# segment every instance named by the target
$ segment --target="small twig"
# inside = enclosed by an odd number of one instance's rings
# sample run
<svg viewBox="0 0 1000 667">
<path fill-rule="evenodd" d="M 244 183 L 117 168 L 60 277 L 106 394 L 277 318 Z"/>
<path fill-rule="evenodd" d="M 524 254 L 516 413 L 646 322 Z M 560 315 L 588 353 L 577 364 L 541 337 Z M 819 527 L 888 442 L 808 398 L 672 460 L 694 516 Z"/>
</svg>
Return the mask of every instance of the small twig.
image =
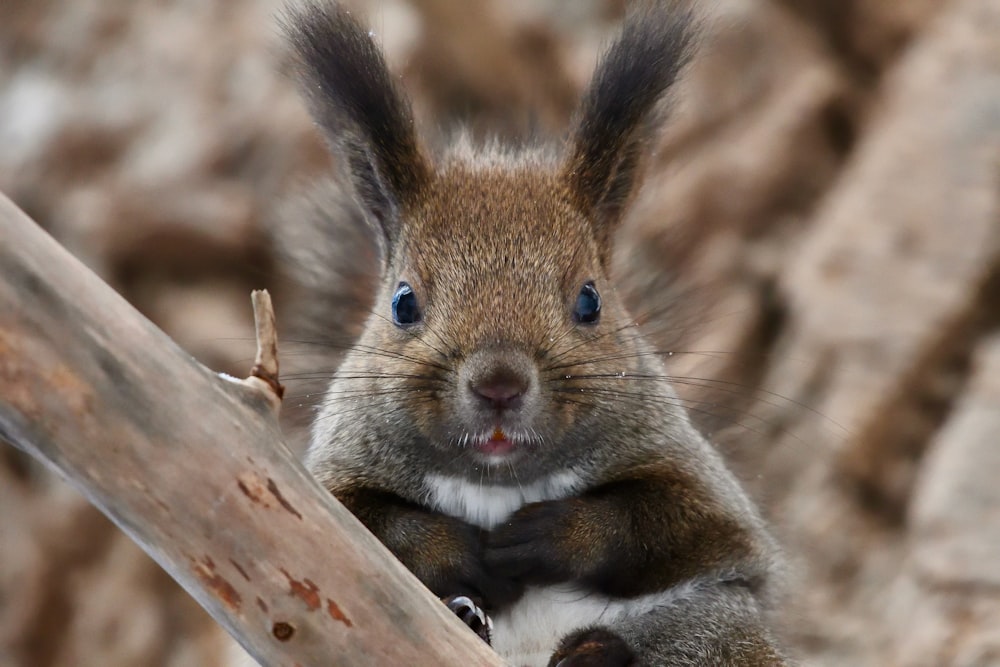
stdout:
<svg viewBox="0 0 1000 667">
<path fill-rule="evenodd" d="M 248 385 L 262 390 L 267 395 L 273 411 L 277 417 L 285 389 L 279 379 L 279 366 L 277 348 L 276 320 L 271 299 L 267 290 L 254 290 L 251 295 L 254 314 L 257 345 L 255 360 L 249 376 L 243 382 Z"/>
</svg>

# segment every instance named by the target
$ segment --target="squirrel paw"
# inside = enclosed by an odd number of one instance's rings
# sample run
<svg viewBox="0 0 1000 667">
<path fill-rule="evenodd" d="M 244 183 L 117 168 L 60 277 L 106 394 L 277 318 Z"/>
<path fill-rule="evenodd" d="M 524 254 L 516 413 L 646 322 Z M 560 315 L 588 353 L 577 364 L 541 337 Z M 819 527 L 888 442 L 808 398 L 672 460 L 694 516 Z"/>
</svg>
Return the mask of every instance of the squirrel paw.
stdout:
<svg viewBox="0 0 1000 667">
<path fill-rule="evenodd" d="M 492 634 L 492 620 L 472 599 L 463 595 L 452 595 L 442 600 L 450 610 L 458 616 L 460 620 L 476 633 L 482 640 L 491 646 Z"/>
<path fill-rule="evenodd" d="M 569 565 L 570 559 L 567 555 L 579 556 L 586 552 L 585 545 L 579 545 L 565 538 L 565 533 L 573 533 L 566 528 L 574 525 L 574 513 L 580 505 L 580 500 L 574 499 L 533 503 L 523 507 L 489 533 L 484 555 L 487 567 L 494 576 L 534 584 L 550 584 L 571 580 L 574 574 Z"/>
<path fill-rule="evenodd" d="M 590 628 L 572 634 L 565 638 L 549 661 L 549 667 L 637 667 L 639 663 L 635 655 L 622 638 L 610 630 L 599 628 Z"/>
</svg>

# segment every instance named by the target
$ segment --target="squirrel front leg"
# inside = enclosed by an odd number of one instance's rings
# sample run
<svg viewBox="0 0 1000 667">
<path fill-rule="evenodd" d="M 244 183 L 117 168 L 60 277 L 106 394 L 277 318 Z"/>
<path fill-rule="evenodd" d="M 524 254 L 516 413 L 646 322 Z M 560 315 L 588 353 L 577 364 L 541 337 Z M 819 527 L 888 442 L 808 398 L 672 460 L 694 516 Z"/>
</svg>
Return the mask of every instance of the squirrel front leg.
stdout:
<svg viewBox="0 0 1000 667">
<path fill-rule="evenodd" d="M 590 589 L 614 597 L 630 597 L 657 592 L 709 573 L 725 571 L 746 578 L 746 586 L 757 586 L 764 573 L 758 565 L 760 539 L 754 533 L 756 526 L 739 510 L 722 503 L 719 492 L 667 463 L 634 468 L 628 475 L 593 488 L 577 496 L 525 505 L 489 533 L 485 560 L 495 573 L 531 584 L 549 584 L 570 581 L 581 582 Z"/>
<path fill-rule="evenodd" d="M 441 599 L 461 595 L 475 599 L 478 604 L 491 611 L 505 606 L 521 595 L 523 584 L 495 575 L 487 571 L 483 558 L 484 538 L 480 528 L 428 509 L 390 492 L 369 488 L 347 487 L 334 490 L 333 494 L 350 511 L 426 586 Z"/>
<path fill-rule="evenodd" d="M 759 533 L 759 522 L 742 512 L 739 502 L 726 503 L 718 489 L 709 488 L 696 477 L 666 463 L 645 466 L 575 497 L 526 505 L 490 533 L 485 556 L 488 567 L 498 575 L 537 585 L 573 582 L 588 590 L 622 600 L 663 593 L 663 599 L 633 619 L 626 615 L 605 626 L 580 628 L 562 640 L 549 665 L 619 667 L 650 664 L 707 665 L 784 665 L 767 631 L 759 598 L 767 575 L 766 539 Z M 749 650 L 729 660 L 722 655 L 732 646 L 743 646 Z M 676 652 L 690 651 L 690 661 Z"/>
</svg>

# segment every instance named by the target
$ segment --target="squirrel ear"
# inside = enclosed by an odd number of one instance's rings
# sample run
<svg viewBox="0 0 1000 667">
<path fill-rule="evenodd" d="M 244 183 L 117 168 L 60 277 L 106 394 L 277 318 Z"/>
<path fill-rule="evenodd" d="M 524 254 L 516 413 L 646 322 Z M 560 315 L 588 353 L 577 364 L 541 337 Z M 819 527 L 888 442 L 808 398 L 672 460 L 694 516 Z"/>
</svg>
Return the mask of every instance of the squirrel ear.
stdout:
<svg viewBox="0 0 1000 667">
<path fill-rule="evenodd" d="M 381 52 L 369 34 L 338 2 L 306 0 L 283 16 L 284 29 L 297 56 L 301 76 L 312 115 L 324 131 L 328 142 L 337 157 L 343 158 L 358 197 L 378 222 L 389 251 L 399 237 L 400 227 L 399 209 L 429 181 L 431 170 L 416 136 L 410 103 L 395 86 Z"/>
<path fill-rule="evenodd" d="M 575 202 L 591 220 L 602 248 L 609 250 L 611 237 L 632 192 L 650 116 L 654 108 L 691 56 L 694 22 L 690 10 L 673 7 L 674 3 L 661 0 L 655 4 L 643 3 L 626 18 L 620 37 L 601 57 L 589 86 L 579 106 L 570 139 L 569 153 L 563 168 L 563 174 Z"/>
</svg>

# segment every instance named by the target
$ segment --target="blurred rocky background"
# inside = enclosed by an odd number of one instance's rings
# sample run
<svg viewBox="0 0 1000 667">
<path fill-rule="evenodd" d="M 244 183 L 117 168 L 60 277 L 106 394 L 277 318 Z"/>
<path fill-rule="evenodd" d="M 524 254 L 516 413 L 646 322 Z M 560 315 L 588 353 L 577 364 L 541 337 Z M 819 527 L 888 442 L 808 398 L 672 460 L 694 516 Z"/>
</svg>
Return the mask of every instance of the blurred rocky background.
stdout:
<svg viewBox="0 0 1000 667">
<path fill-rule="evenodd" d="M 688 405 L 763 504 L 789 553 L 791 581 L 782 613 L 790 643 L 807 665 L 1000 666 L 1000 108 L 1000 0 L 711 0 L 704 47 L 681 85 L 618 248 L 619 277 L 637 315 L 660 346 Z M 274 22 L 279 0 L 5 0 L 0 7 L 0 189 L 196 357 L 216 369 L 245 375 L 252 352 L 248 291 L 270 287 L 288 332 L 293 301 L 275 240 L 284 230 L 278 203 L 329 171 L 332 164 L 295 91 Z M 7 667 L 218 665 L 226 645 L 214 623 L 165 575 L 70 487 L 0 442 L 0 665 Z M 433 131 L 465 121 L 476 136 L 514 137 L 562 128 L 604 42 L 613 34 L 627 3 L 623 0 L 356 0 L 412 96 L 421 122 Z M 290 382 L 290 417 L 307 418 L 314 385 Z M 309 348 L 287 341 L 282 350 L 290 362 Z M 357 323 L 344 314 L 340 334 Z"/>
</svg>

